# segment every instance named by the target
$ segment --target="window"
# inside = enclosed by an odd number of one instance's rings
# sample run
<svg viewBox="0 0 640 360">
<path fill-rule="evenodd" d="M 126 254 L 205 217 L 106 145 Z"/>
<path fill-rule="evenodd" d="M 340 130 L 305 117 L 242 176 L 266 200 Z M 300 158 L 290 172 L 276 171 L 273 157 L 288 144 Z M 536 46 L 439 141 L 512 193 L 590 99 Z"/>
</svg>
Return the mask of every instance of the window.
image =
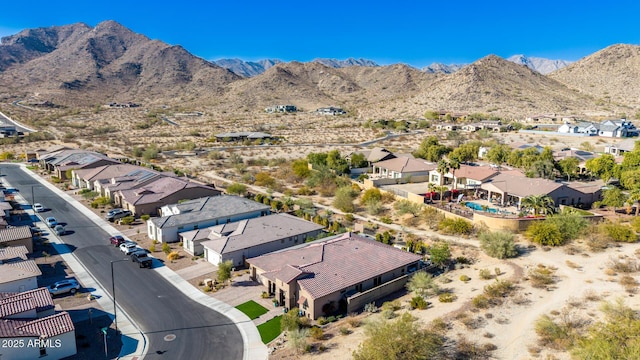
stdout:
<svg viewBox="0 0 640 360">
<path fill-rule="evenodd" d="M 379 277 L 374 278 L 374 287 L 378 287 L 377 286 L 381 285 L 382 281 L 381 280 L 381 276 L 377 276 Z"/>
</svg>

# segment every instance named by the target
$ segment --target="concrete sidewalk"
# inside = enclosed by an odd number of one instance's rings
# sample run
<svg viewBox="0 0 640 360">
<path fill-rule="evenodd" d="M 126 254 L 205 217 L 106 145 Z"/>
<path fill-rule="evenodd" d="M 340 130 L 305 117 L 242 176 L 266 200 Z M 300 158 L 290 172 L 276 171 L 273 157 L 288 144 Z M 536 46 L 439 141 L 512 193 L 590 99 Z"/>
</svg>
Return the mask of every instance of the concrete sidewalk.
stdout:
<svg viewBox="0 0 640 360">
<path fill-rule="evenodd" d="M 209 296 L 190 284 L 178 274 L 166 266 L 153 269 L 187 296 L 205 306 L 224 315 L 237 325 L 243 339 L 243 360 L 255 360 L 268 359 L 268 348 L 263 344 L 259 333 L 254 323 L 243 313 L 231 306 Z M 146 352 L 146 337 L 134 324 L 132 319 L 118 306 L 118 314 L 125 314 L 126 319 L 118 318 L 119 327 L 123 334 L 123 346 L 120 358 L 129 359 L 136 357 L 143 358 Z M 82 212 L 91 220 L 111 235 L 119 234 L 120 232 L 103 219 L 87 208 L 71 196 L 27 169 L 25 164 L 21 164 L 22 170 L 46 187 L 56 193 L 71 205 Z M 113 313 L 112 299 L 107 292 L 102 289 L 90 274 L 71 252 L 67 252 L 66 256 L 70 258 L 67 263 L 77 275 L 81 283 L 87 287 L 92 287 L 99 289 L 94 293 L 99 296 L 98 301 L 102 308 L 107 312 Z M 134 351 L 132 348 L 134 341 L 125 342 L 125 330 L 128 338 L 135 340 L 137 345 Z M 61 245 L 65 245 L 57 239 Z"/>
</svg>

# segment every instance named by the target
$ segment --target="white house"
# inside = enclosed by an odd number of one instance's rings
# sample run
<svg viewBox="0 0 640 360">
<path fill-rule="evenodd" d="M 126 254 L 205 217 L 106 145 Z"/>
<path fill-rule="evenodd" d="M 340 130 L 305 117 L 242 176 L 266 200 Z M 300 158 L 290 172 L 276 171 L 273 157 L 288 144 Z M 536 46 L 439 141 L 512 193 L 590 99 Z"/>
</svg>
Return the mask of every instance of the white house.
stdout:
<svg viewBox="0 0 640 360">
<path fill-rule="evenodd" d="M 0 347 L 0 359 L 23 360 L 30 360 L 42 358 L 49 360 L 56 360 L 66 358 L 74 355 L 77 353 L 74 324 L 67 312 L 62 312 L 47 317 L 36 319 L 23 320 L 15 319 L 3 319 L 0 328 L 0 341 L 3 344 L 10 344 L 13 346 L 4 346 Z"/>
<path fill-rule="evenodd" d="M 248 199 L 237 196 L 226 196 L 222 195 L 200 198 L 176 204 L 167 205 L 160 208 L 161 217 L 151 219 L 147 221 L 147 229 L 149 238 L 161 242 L 178 242 L 178 233 L 237 221 L 266 215 L 270 214 L 270 207 Z"/>
<path fill-rule="evenodd" d="M 37 282 L 37 276 L 43 275 L 34 260 L 19 260 L 0 264 L 0 292 L 22 292 L 35 289 L 38 287 Z"/>
<path fill-rule="evenodd" d="M 247 258 L 254 257 L 303 243 L 309 238 L 314 237 L 322 232 L 323 226 L 296 217 L 288 214 L 280 213 L 219 225 L 203 229 L 186 232 L 180 234 L 185 250 L 195 255 L 204 253 L 204 257 L 212 264 L 217 265 L 224 261 L 231 260 L 235 266 L 242 266 Z"/>
</svg>

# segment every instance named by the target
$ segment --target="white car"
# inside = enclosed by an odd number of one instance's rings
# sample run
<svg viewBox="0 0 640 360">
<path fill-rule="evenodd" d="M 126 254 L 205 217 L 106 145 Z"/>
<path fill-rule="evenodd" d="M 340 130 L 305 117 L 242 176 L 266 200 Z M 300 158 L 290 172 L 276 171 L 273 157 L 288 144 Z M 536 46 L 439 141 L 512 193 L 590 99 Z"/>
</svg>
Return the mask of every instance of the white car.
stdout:
<svg viewBox="0 0 640 360">
<path fill-rule="evenodd" d="M 46 225 L 51 228 L 55 227 L 58 223 L 56 219 L 53 217 L 47 217 L 45 220 Z"/>
<path fill-rule="evenodd" d="M 138 250 L 139 248 L 136 243 L 130 242 L 125 242 L 119 246 L 120 250 L 126 254 L 124 255 L 129 255 L 133 252 Z"/>
<path fill-rule="evenodd" d="M 32 207 L 35 212 L 40 213 L 38 212 L 43 212 L 45 209 L 43 205 L 39 203 L 37 203 L 33 204 L 33 207 Z"/>
</svg>

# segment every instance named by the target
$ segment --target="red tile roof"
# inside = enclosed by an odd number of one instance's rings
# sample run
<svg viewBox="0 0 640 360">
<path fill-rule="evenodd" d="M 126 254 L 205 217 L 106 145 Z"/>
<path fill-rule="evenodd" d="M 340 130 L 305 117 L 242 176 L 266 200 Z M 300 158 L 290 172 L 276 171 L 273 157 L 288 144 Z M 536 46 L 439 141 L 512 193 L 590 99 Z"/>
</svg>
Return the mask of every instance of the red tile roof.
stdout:
<svg viewBox="0 0 640 360">
<path fill-rule="evenodd" d="M 68 313 L 66 312 L 63 312 L 47 317 L 30 321 L 16 327 L 17 330 L 21 330 L 27 333 L 37 334 L 45 338 L 57 336 L 75 330 L 74 325 Z"/>
<path fill-rule="evenodd" d="M 0 317 L 15 315 L 34 309 L 38 312 L 45 311 L 54 308 L 54 303 L 48 289 L 45 287 L 19 293 L 0 293 Z"/>
</svg>

